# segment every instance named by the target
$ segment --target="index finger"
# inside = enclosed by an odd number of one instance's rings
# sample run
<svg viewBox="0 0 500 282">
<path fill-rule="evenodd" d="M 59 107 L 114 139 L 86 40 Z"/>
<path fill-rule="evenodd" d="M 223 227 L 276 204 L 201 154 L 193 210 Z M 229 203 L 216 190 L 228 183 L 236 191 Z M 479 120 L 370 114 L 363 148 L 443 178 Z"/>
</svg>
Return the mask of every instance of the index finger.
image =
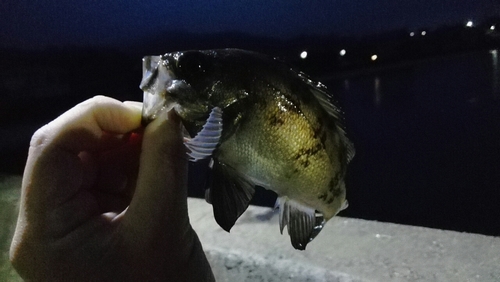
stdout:
<svg viewBox="0 0 500 282">
<path fill-rule="evenodd" d="M 77 105 L 37 131 L 32 138 L 27 162 L 23 178 L 23 200 L 27 202 L 22 207 L 44 213 L 65 202 L 80 190 L 83 182 L 87 180 L 79 154 L 83 151 L 90 151 L 102 149 L 103 143 L 108 146 L 116 144 L 118 140 L 112 141 L 113 134 L 124 134 L 140 127 L 141 119 L 141 110 L 137 107 L 127 105 L 117 100 L 102 96 L 97 96 Z"/>
<path fill-rule="evenodd" d="M 30 147 L 51 146 L 77 153 L 84 150 L 91 150 L 97 148 L 101 145 L 101 139 L 106 133 L 123 134 L 138 128 L 141 126 L 141 110 L 137 106 L 130 103 L 123 103 L 117 100 L 103 96 L 96 96 L 77 105 L 37 131 L 32 138 Z"/>
</svg>

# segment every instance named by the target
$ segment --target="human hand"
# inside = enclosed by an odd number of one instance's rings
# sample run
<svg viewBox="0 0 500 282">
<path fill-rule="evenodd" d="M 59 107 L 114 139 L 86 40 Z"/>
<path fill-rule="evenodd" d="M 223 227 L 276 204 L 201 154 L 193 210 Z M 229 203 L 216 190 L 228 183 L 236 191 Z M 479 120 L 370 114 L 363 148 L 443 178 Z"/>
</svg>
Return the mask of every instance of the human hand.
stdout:
<svg viewBox="0 0 500 282">
<path fill-rule="evenodd" d="M 107 97 L 98 96 L 79 104 L 37 131 L 32 138 L 22 184 L 20 213 L 10 252 L 11 263 L 25 280 L 76 281 L 151 281 L 194 281 L 215 280 L 198 238 L 190 225 L 187 212 L 187 162 L 179 118 L 173 113 L 165 113 L 141 131 L 141 103 L 123 103 Z"/>
</svg>

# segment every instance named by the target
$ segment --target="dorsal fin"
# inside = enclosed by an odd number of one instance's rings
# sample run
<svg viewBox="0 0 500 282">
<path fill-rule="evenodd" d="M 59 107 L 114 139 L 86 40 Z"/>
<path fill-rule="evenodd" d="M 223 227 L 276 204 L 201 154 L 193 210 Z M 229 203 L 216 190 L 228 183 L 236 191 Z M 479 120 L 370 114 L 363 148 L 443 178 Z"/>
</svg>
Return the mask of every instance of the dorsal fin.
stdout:
<svg viewBox="0 0 500 282">
<path fill-rule="evenodd" d="M 320 82 L 315 81 L 305 74 L 301 72 L 296 73 L 304 82 L 310 86 L 311 93 L 312 93 L 326 112 L 330 115 L 336 119 L 341 120 L 342 118 L 342 112 L 339 107 L 335 106 L 334 98 L 327 90 L 326 86 Z"/>
<path fill-rule="evenodd" d="M 329 93 L 326 86 L 320 82 L 315 81 L 305 74 L 301 72 L 296 73 L 305 83 L 309 85 L 310 92 L 312 93 L 317 100 L 321 106 L 330 116 L 334 118 L 337 129 L 341 134 L 342 140 L 346 147 L 347 151 L 347 157 L 348 163 L 354 157 L 355 153 L 354 146 L 351 141 L 347 138 L 344 123 L 343 113 L 340 108 L 336 106 L 334 100 L 333 96 Z"/>
</svg>

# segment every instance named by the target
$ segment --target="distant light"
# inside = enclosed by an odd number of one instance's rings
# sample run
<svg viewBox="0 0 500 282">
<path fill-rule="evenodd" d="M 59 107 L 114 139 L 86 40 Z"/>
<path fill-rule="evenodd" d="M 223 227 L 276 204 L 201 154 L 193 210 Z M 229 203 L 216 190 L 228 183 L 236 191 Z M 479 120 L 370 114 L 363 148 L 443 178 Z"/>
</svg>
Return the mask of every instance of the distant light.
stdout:
<svg viewBox="0 0 500 282">
<path fill-rule="evenodd" d="M 495 30 L 495 25 L 491 25 L 493 26 L 490 26 L 490 30 L 493 30 L 491 31 Z"/>
<path fill-rule="evenodd" d="M 300 55 L 300 58 L 305 59 L 306 59 L 308 55 L 307 51 L 302 51 Z"/>
<path fill-rule="evenodd" d="M 468 28 L 473 27 L 473 23 L 470 19 L 466 24 L 466 27 L 470 27 Z"/>
<path fill-rule="evenodd" d="M 426 31 L 422 31 L 421 34 L 423 36 L 424 36 L 428 33 Z"/>
<path fill-rule="evenodd" d="M 374 55 L 371 56 L 371 60 L 374 61 L 376 61 L 378 57 L 375 53 Z"/>
<path fill-rule="evenodd" d="M 410 37 L 413 37 L 415 34 L 415 32 L 410 32 Z"/>
<path fill-rule="evenodd" d="M 344 56 L 346 54 L 346 50 L 345 49 L 341 49 L 343 50 L 340 50 L 339 54 L 341 55 L 339 56 Z"/>
</svg>

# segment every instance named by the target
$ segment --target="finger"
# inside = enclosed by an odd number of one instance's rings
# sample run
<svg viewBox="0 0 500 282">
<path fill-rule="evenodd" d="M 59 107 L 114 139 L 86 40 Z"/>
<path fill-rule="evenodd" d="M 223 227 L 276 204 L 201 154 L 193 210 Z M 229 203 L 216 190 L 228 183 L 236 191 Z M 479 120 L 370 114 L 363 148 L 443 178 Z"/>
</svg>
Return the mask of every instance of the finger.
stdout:
<svg viewBox="0 0 500 282">
<path fill-rule="evenodd" d="M 111 211 L 119 213 L 125 209 L 129 204 L 135 189 L 139 164 L 139 160 L 141 148 L 141 136 L 135 133 L 130 135 L 127 143 L 117 148 L 101 153 L 96 158 L 96 163 L 91 167 L 100 169 L 97 179 L 93 185 L 89 187 L 99 203 L 102 213 Z"/>
<path fill-rule="evenodd" d="M 143 105 L 143 103 L 142 102 L 132 101 L 124 101 L 123 103 L 128 106 L 131 106 L 137 108 L 137 109 L 142 111 Z"/>
<path fill-rule="evenodd" d="M 79 190 L 77 184 L 73 187 L 66 187 L 76 191 L 74 196 L 68 197 L 68 199 L 59 203 L 55 209 L 45 217 L 49 220 L 44 223 L 43 228 L 46 234 L 50 234 L 57 238 L 64 236 L 85 224 L 88 228 L 91 221 L 99 226 L 102 218 L 108 223 L 110 222 L 106 219 L 112 218 L 124 211 L 129 204 L 132 197 L 133 190 L 128 188 L 135 187 L 137 172 L 139 161 L 140 143 L 132 137 L 137 134 L 129 134 L 131 140 L 125 144 L 115 149 L 97 153 L 81 152 L 79 156 L 81 160 L 82 172 L 82 184 Z M 51 206 L 45 206 L 46 210 L 50 211 Z M 98 215 L 104 215 L 104 217 L 98 217 Z"/>
<path fill-rule="evenodd" d="M 97 96 L 79 104 L 36 132 L 32 139 L 23 181 L 23 189 L 28 190 L 24 197 L 32 200 L 26 204 L 30 209 L 48 210 L 67 200 L 79 190 L 85 180 L 80 157 L 78 156 L 81 151 L 95 150 L 101 147 L 103 142 L 108 146 L 121 141 L 116 138 L 111 138 L 106 132 L 121 134 L 128 132 L 140 126 L 140 111 L 133 107 L 125 105 L 117 100 L 101 96 Z"/>
<path fill-rule="evenodd" d="M 182 133 L 179 119 L 172 110 L 169 114 L 164 113 L 146 127 L 143 139 L 138 178 L 135 193 L 128 209 L 123 219 L 123 225 L 128 231 L 146 241 L 159 236 L 165 237 L 174 234 L 183 234 L 187 229 L 189 225 L 187 211 L 187 162 L 186 151 L 182 139 Z"/>
<path fill-rule="evenodd" d="M 49 144 L 64 149 L 75 152 L 92 149 L 99 148 L 102 144 L 103 139 L 109 139 L 109 142 L 113 142 L 117 134 L 124 134 L 140 127 L 141 117 L 141 110 L 127 102 L 126 104 L 112 98 L 101 96 L 97 96 L 75 106 L 36 132 L 32 139 L 32 146 L 47 145 Z M 105 133 L 112 133 L 115 135 L 110 135 Z"/>
</svg>

